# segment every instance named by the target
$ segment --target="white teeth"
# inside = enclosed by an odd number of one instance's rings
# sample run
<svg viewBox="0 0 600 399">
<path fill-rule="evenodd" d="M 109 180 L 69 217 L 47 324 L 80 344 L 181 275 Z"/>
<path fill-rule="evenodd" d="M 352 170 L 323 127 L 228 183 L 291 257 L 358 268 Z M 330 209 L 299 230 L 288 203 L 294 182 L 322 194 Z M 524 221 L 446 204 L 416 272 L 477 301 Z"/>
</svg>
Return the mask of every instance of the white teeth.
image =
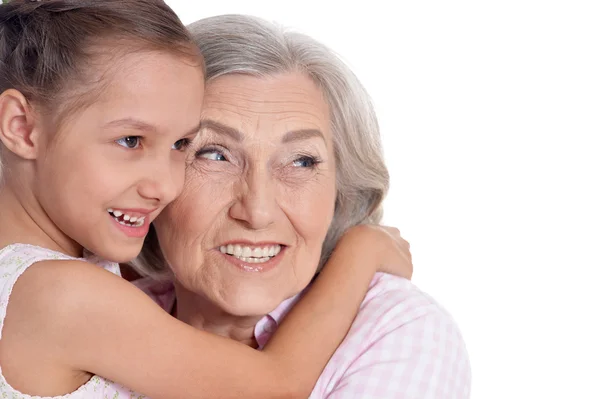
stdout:
<svg viewBox="0 0 600 399">
<path fill-rule="evenodd" d="M 281 245 L 276 245 L 265 247 L 253 247 L 229 244 L 226 246 L 220 246 L 219 249 L 220 253 L 228 254 L 248 263 L 264 263 L 281 252 Z"/>
<path fill-rule="evenodd" d="M 233 251 L 232 255 L 236 257 L 241 257 L 242 255 L 242 247 L 239 245 L 234 245 L 233 247 Z"/>
<path fill-rule="evenodd" d="M 256 248 L 252 250 L 252 257 L 257 258 L 261 258 L 267 256 L 268 256 L 268 248 Z"/>
<path fill-rule="evenodd" d="M 134 227 L 140 227 L 144 225 L 146 216 L 138 217 L 127 215 L 120 211 L 109 208 L 108 211 L 115 220 L 119 223 L 125 226 Z M 122 215 L 122 220 L 121 218 Z"/>
<path fill-rule="evenodd" d="M 268 257 L 257 258 L 251 257 L 245 258 L 247 257 L 240 257 L 239 259 L 247 263 L 264 263 L 271 259 Z"/>
</svg>

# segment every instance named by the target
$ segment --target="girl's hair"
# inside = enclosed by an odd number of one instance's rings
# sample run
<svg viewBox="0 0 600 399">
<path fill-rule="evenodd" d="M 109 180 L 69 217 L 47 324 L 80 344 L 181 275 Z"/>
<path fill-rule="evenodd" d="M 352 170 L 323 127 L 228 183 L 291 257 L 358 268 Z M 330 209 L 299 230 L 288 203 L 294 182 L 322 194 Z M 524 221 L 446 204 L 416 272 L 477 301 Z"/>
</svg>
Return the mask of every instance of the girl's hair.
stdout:
<svg viewBox="0 0 600 399">
<path fill-rule="evenodd" d="M 5 4 L 0 4 L 0 94 L 11 87 L 22 93 L 36 110 L 52 117 L 52 123 L 58 126 L 65 118 L 79 109 L 92 103 L 106 85 L 106 73 L 119 65 L 119 57 L 135 51 L 164 51 L 188 59 L 203 68 L 203 62 L 197 47 L 193 44 L 185 27 L 170 7 L 161 0 L 14 0 Z"/>
</svg>

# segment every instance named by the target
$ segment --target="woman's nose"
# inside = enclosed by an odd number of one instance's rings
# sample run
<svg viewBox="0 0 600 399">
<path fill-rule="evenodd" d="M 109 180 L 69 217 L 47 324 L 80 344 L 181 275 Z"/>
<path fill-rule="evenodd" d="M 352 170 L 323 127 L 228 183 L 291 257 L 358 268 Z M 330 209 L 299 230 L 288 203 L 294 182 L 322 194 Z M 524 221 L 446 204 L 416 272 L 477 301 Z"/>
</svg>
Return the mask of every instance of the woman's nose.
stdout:
<svg viewBox="0 0 600 399">
<path fill-rule="evenodd" d="M 240 182 L 235 189 L 239 192 L 236 195 L 236 200 L 230 208 L 230 217 L 242 223 L 248 228 L 255 230 L 261 230 L 270 226 L 274 221 L 277 209 L 277 202 L 276 204 L 274 185 L 267 171 L 263 170 L 249 173 L 246 179 Z"/>
</svg>

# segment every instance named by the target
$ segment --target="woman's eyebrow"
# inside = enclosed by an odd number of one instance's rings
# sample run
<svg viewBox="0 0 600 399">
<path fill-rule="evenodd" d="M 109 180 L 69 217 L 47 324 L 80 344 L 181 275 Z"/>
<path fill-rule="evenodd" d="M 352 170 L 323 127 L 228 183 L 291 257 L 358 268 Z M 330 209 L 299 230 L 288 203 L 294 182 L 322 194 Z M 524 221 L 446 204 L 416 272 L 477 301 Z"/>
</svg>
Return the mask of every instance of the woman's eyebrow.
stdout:
<svg viewBox="0 0 600 399">
<path fill-rule="evenodd" d="M 215 133 L 227 136 L 237 142 L 242 142 L 244 138 L 242 133 L 234 128 L 210 119 L 203 119 L 200 123 L 200 129 L 207 129 L 212 131 Z M 315 138 L 321 138 L 325 143 L 327 145 L 324 135 L 319 129 L 299 129 L 291 131 L 285 133 L 281 140 L 283 144 Z"/>
<path fill-rule="evenodd" d="M 220 134 L 227 136 L 233 140 L 237 142 L 243 141 L 243 137 L 242 133 L 237 130 L 236 129 L 210 119 L 203 119 L 200 123 L 200 129 L 209 129 L 215 133 Z"/>
<path fill-rule="evenodd" d="M 305 140 L 313 138 L 320 138 L 324 141 L 327 147 L 327 142 L 323 134 L 320 130 L 316 129 L 298 129 L 300 130 L 295 130 L 287 132 L 283 137 L 281 141 L 283 144 L 292 142 Z"/>
</svg>

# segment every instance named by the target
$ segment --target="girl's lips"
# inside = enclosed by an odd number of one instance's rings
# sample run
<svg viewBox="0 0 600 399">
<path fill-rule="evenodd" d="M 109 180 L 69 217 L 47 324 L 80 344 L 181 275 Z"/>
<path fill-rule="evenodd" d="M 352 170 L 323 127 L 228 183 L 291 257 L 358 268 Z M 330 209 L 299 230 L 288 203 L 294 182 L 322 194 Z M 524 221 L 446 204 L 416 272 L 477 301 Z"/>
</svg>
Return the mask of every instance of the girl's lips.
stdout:
<svg viewBox="0 0 600 399">
<path fill-rule="evenodd" d="M 137 218 L 146 217 L 147 219 L 150 215 L 158 210 L 158 208 L 149 209 L 139 208 L 110 208 L 106 210 L 112 214 L 117 216 L 126 215 Z"/>
<path fill-rule="evenodd" d="M 126 225 L 118 221 L 110 214 L 108 214 L 113 224 L 122 232 L 127 236 L 133 238 L 144 238 L 148 233 L 150 224 L 149 217 L 145 217 L 142 224 L 140 226 L 136 226 Z"/>
</svg>

